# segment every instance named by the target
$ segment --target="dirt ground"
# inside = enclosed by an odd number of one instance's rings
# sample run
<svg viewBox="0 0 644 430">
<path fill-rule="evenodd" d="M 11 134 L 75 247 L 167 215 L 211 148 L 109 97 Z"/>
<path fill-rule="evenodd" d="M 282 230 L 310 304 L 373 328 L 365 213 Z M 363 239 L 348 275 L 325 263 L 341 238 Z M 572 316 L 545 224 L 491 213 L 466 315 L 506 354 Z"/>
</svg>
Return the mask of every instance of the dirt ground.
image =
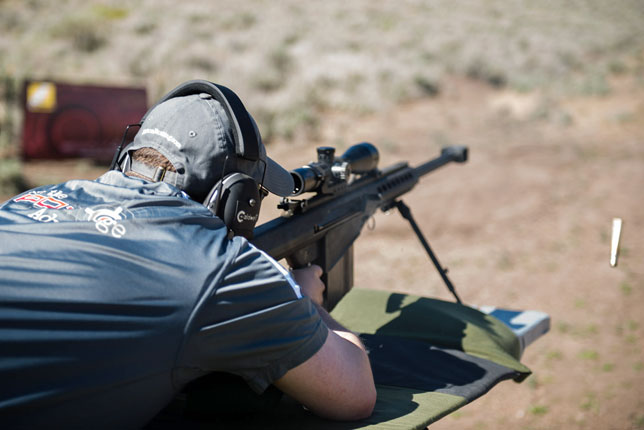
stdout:
<svg viewBox="0 0 644 430">
<path fill-rule="evenodd" d="M 464 165 L 451 164 L 429 175 L 405 198 L 465 303 L 546 311 L 552 318 L 551 332 L 528 348 L 523 360 L 535 374 L 522 384 L 503 382 L 487 395 L 431 426 L 435 429 L 621 429 L 644 428 L 644 356 L 643 352 L 644 242 L 641 232 L 644 225 L 644 93 L 642 85 L 630 80 L 613 83 L 614 91 L 604 97 L 555 100 L 533 94 L 522 94 L 492 89 L 476 82 L 457 80 L 450 82 L 440 98 L 414 103 L 360 120 L 334 118 L 325 131 L 325 141 L 349 144 L 366 140 L 381 148 L 381 167 L 399 160 L 409 160 L 412 166 L 437 155 L 443 144 L 464 144 L 470 148 L 470 161 Z M 356 285 L 452 299 L 406 222 L 396 213 L 376 216 L 376 230 L 365 230 L 356 248 Z M 618 267 L 609 266 L 612 218 L 624 219 Z M 270 149 L 278 160 L 302 159 L 299 150 L 278 145 Z"/>
<path fill-rule="evenodd" d="M 436 156 L 444 144 L 468 145 L 471 159 L 465 165 L 452 164 L 428 175 L 405 199 L 464 301 L 469 304 L 540 310 L 552 316 L 551 331 L 528 348 L 522 360 L 535 374 L 522 384 L 503 382 L 482 398 L 432 425 L 431 429 L 644 429 L 644 313 L 640 311 L 644 300 L 644 199 L 644 85 L 633 78 L 612 82 L 613 90 L 605 96 L 564 99 L 495 89 L 475 81 L 456 79 L 447 82 L 440 96 L 406 104 L 385 112 L 355 118 L 330 114 L 323 121 L 318 141 L 272 142 L 268 152 L 289 169 L 313 161 L 316 145 L 336 145 L 340 152 L 354 142 L 371 141 L 381 150 L 381 167 L 405 159 L 413 166 Z M 376 215 L 374 230 L 365 230 L 356 245 L 356 286 L 393 290 L 452 300 L 407 223 L 396 213 Z M 26 163 L 25 174 L 32 183 L 53 182 L 69 177 L 95 177 L 101 169 L 86 163 L 68 162 L 60 164 Z M 609 265 L 612 218 L 622 217 L 624 224 L 617 268 Z M 264 220 L 278 213 L 269 204 L 265 205 Z"/>
</svg>

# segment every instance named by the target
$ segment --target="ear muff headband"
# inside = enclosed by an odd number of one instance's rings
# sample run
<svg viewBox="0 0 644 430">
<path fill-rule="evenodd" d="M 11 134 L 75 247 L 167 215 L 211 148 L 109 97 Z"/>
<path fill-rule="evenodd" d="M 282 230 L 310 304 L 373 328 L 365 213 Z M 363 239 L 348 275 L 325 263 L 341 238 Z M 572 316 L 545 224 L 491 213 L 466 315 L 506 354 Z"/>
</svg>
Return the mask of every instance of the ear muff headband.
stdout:
<svg viewBox="0 0 644 430">
<path fill-rule="evenodd" d="M 151 111 L 158 105 L 171 98 L 185 96 L 195 94 L 206 93 L 210 95 L 221 104 L 232 123 L 232 128 L 236 151 L 238 156 L 251 161 L 257 161 L 260 157 L 259 145 L 261 140 L 257 134 L 251 118 L 245 107 L 237 95 L 227 87 L 203 80 L 191 80 L 180 85 L 167 94 L 149 110 L 143 117 L 141 121 L 142 123 Z"/>
</svg>

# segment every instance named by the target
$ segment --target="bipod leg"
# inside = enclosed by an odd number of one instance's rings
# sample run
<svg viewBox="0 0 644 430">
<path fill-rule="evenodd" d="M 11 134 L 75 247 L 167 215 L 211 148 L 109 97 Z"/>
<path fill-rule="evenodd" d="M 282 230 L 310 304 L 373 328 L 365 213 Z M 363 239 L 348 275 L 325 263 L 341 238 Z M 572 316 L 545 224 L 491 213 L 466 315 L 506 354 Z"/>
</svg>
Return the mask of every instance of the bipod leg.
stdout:
<svg viewBox="0 0 644 430">
<path fill-rule="evenodd" d="M 400 200 L 395 202 L 395 205 L 401 214 L 401 216 L 409 222 L 412 228 L 441 276 L 448 289 L 453 295 L 455 298 L 457 303 L 461 304 L 462 302 L 447 275 L 447 269 L 442 267 L 440 263 L 428 243 L 412 216 L 410 208 Z"/>
</svg>

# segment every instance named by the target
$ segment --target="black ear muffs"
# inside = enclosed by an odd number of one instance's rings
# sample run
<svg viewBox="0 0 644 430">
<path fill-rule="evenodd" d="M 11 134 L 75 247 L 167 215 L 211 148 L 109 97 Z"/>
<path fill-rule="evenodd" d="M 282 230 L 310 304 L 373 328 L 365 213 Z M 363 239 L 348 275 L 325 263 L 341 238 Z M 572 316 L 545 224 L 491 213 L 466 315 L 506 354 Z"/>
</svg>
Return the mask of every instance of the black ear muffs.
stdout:
<svg viewBox="0 0 644 430">
<path fill-rule="evenodd" d="M 228 175 L 221 181 L 219 181 L 211 191 L 204 202 L 204 205 L 212 212 L 222 220 L 233 234 L 243 236 L 250 240 L 253 236 L 253 230 L 258 219 L 261 203 L 261 198 L 257 183 L 253 178 L 242 173 L 237 172 Z"/>
<path fill-rule="evenodd" d="M 203 203 L 207 207 L 217 216 L 224 221 L 229 230 L 248 239 L 252 238 L 253 230 L 258 218 L 261 200 L 258 183 L 251 177 L 239 172 L 227 175 L 213 187 Z M 220 103 L 231 122 L 236 155 L 244 159 L 257 162 L 261 162 L 260 152 L 261 138 L 250 115 L 237 95 L 231 90 L 226 87 L 204 80 L 191 80 L 180 85 L 168 93 L 151 108 L 146 113 L 138 126 L 142 125 L 149 113 L 158 105 L 172 98 L 204 93 L 210 94 L 214 99 Z M 121 151 L 124 145 L 127 134 L 127 130 L 112 163 L 112 169 L 122 170 L 120 164 L 126 162 L 127 158 L 121 159 Z"/>
</svg>

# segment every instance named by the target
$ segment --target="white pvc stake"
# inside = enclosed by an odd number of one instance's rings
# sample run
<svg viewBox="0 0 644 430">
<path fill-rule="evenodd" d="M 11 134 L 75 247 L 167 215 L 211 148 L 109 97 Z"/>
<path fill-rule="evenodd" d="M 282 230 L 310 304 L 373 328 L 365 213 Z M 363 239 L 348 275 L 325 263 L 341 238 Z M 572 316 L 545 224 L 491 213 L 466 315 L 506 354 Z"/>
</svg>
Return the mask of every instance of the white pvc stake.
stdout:
<svg viewBox="0 0 644 430">
<path fill-rule="evenodd" d="M 613 268 L 617 265 L 617 261 L 622 225 L 622 218 L 613 218 L 612 227 L 612 234 L 611 249 L 610 264 Z"/>
</svg>

